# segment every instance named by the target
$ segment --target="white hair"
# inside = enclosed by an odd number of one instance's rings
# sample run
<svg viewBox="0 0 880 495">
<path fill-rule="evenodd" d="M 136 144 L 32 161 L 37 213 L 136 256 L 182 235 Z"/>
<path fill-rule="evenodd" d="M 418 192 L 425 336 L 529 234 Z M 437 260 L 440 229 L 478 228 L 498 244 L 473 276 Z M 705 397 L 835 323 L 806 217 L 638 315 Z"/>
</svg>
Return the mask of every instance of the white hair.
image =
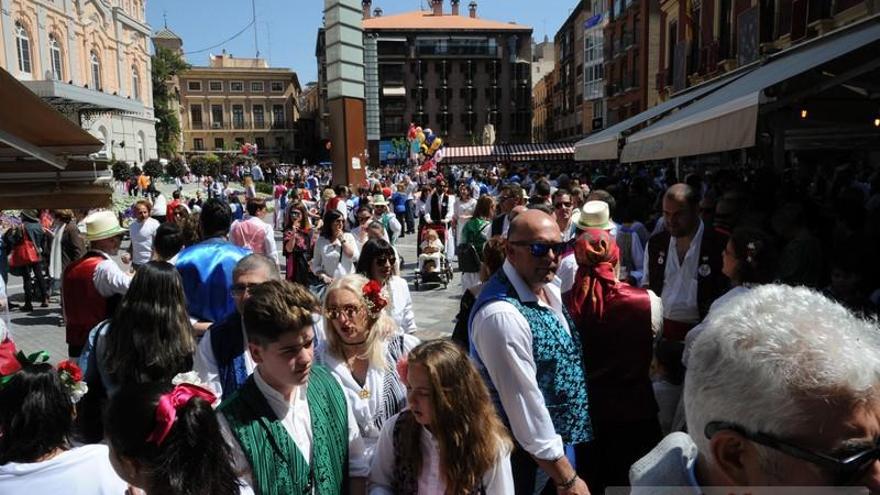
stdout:
<svg viewBox="0 0 880 495">
<path fill-rule="evenodd" d="M 712 461 L 709 442 L 704 433 L 705 425 L 712 421 L 735 422 L 750 431 L 782 436 L 802 433 L 805 421 L 817 415 L 816 404 L 825 402 L 831 407 L 842 404 L 863 403 L 876 398 L 880 381 L 880 330 L 876 321 L 861 319 L 842 306 L 817 292 L 806 288 L 767 284 L 753 289 L 712 310 L 704 325 L 705 329 L 696 339 L 691 352 L 684 390 L 684 403 L 689 430 L 699 450 Z"/>
</svg>

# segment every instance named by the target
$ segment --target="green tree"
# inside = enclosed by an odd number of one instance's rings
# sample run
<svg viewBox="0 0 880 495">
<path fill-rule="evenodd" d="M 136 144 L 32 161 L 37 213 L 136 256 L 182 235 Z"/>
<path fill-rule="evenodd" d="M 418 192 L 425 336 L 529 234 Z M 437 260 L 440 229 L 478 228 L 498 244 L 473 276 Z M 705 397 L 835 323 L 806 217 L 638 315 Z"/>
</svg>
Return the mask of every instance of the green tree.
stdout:
<svg viewBox="0 0 880 495">
<path fill-rule="evenodd" d="M 186 168 L 181 158 L 176 156 L 175 158 L 171 159 L 166 167 L 166 172 L 168 176 L 174 178 L 183 177 L 186 173 Z"/>
<path fill-rule="evenodd" d="M 156 52 L 151 58 L 152 62 L 152 78 L 154 113 L 158 121 L 156 125 L 156 136 L 158 152 L 161 157 L 172 158 L 177 150 L 178 136 L 180 132 L 180 124 L 179 119 L 172 107 L 170 101 L 177 96 L 170 92 L 167 83 L 172 77 L 189 69 L 190 65 L 185 62 L 179 54 L 166 48 L 159 47 Z"/>
<path fill-rule="evenodd" d="M 209 171 L 208 161 L 204 155 L 194 155 L 189 160 L 190 169 L 193 174 L 198 177 L 202 177 L 208 175 Z"/>
<path fill-rule="evenodd" d="M 131 177 L 132 171 L 130 165 L 125 162 L 119 161 L 114 161 L 111 166 L 112 173 L 115 180 L 120 181 L 124 181 Z"/>
<path fill-rule="evenodd" d="M 151 159 L 146 162 L 143 167 L 144 173 L 151 177 L 156 178 L 161 177 L 164 173 L 164 168 L 159 160 Z"/>
</svg>

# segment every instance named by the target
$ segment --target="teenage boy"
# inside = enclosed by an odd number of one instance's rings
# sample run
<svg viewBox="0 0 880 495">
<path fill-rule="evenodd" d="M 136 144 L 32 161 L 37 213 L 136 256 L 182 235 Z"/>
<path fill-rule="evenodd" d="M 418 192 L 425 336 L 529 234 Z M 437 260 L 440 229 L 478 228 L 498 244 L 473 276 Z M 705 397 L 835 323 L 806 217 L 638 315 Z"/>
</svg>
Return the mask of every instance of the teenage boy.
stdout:
<svg viewBox="0 0 880 495">
<path fill-rule="evenodd" d="M 248 289 L 251 295 L 243 305 L 243 318 L 248 340 L 248 348 L 256 366 L 253 374 L 240 389 L 222 403 L 218 410 L 223 430 L 232 448 L 236 467 L 257 495 L 301 493 L 366 493 L 365 481 L 369 471 L 356 421 L 340 387 L 325 367 L 314 363 L 314 335 L 312 311 L 316 304 L 314 297 L 303 287 L 283 281 L 272 280 Z"/>
</svg>

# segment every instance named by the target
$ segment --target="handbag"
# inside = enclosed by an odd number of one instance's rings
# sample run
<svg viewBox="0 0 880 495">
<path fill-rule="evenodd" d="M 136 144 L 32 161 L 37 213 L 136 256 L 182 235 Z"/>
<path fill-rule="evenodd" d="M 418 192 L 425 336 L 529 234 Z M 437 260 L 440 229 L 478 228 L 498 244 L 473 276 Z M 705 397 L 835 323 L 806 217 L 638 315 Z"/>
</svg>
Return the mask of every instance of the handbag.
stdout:
<svg viewBox="0 0 880 495">
<path fill-rule="evenodd" d="M 459 270 L 464 273 L 475 273 L 480 271 L 481 261 L 478 253 L 475 247 L 472 244 L 464 243 L 457 246 L 456 254 L 458 259 Z"/>
<path fill-rule="evenodd" d="M 12 267 L 19 267 L 26 266 L 38 263 L 41 259 L 36 247 L 27 231 L 25 227 L 21 225 L 22 233 L 22 242 L 13 248 L 9 260 L 9 265 Z"/>
</svg>

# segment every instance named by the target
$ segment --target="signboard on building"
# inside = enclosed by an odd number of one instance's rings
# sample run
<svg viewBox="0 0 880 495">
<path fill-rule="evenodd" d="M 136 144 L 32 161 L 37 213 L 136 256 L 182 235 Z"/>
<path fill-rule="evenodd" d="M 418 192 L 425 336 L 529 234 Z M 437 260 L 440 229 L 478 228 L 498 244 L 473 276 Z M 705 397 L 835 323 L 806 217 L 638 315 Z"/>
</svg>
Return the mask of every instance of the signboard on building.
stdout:
<svg viewBox="0 0 880 495">
<path fill-rule="evenodd" d="M 740 67 L 757 60 L 759 55 L 759 6 L 754 6 L 740 13 L 737 19 L 737 62 Z"/>
</svg>

